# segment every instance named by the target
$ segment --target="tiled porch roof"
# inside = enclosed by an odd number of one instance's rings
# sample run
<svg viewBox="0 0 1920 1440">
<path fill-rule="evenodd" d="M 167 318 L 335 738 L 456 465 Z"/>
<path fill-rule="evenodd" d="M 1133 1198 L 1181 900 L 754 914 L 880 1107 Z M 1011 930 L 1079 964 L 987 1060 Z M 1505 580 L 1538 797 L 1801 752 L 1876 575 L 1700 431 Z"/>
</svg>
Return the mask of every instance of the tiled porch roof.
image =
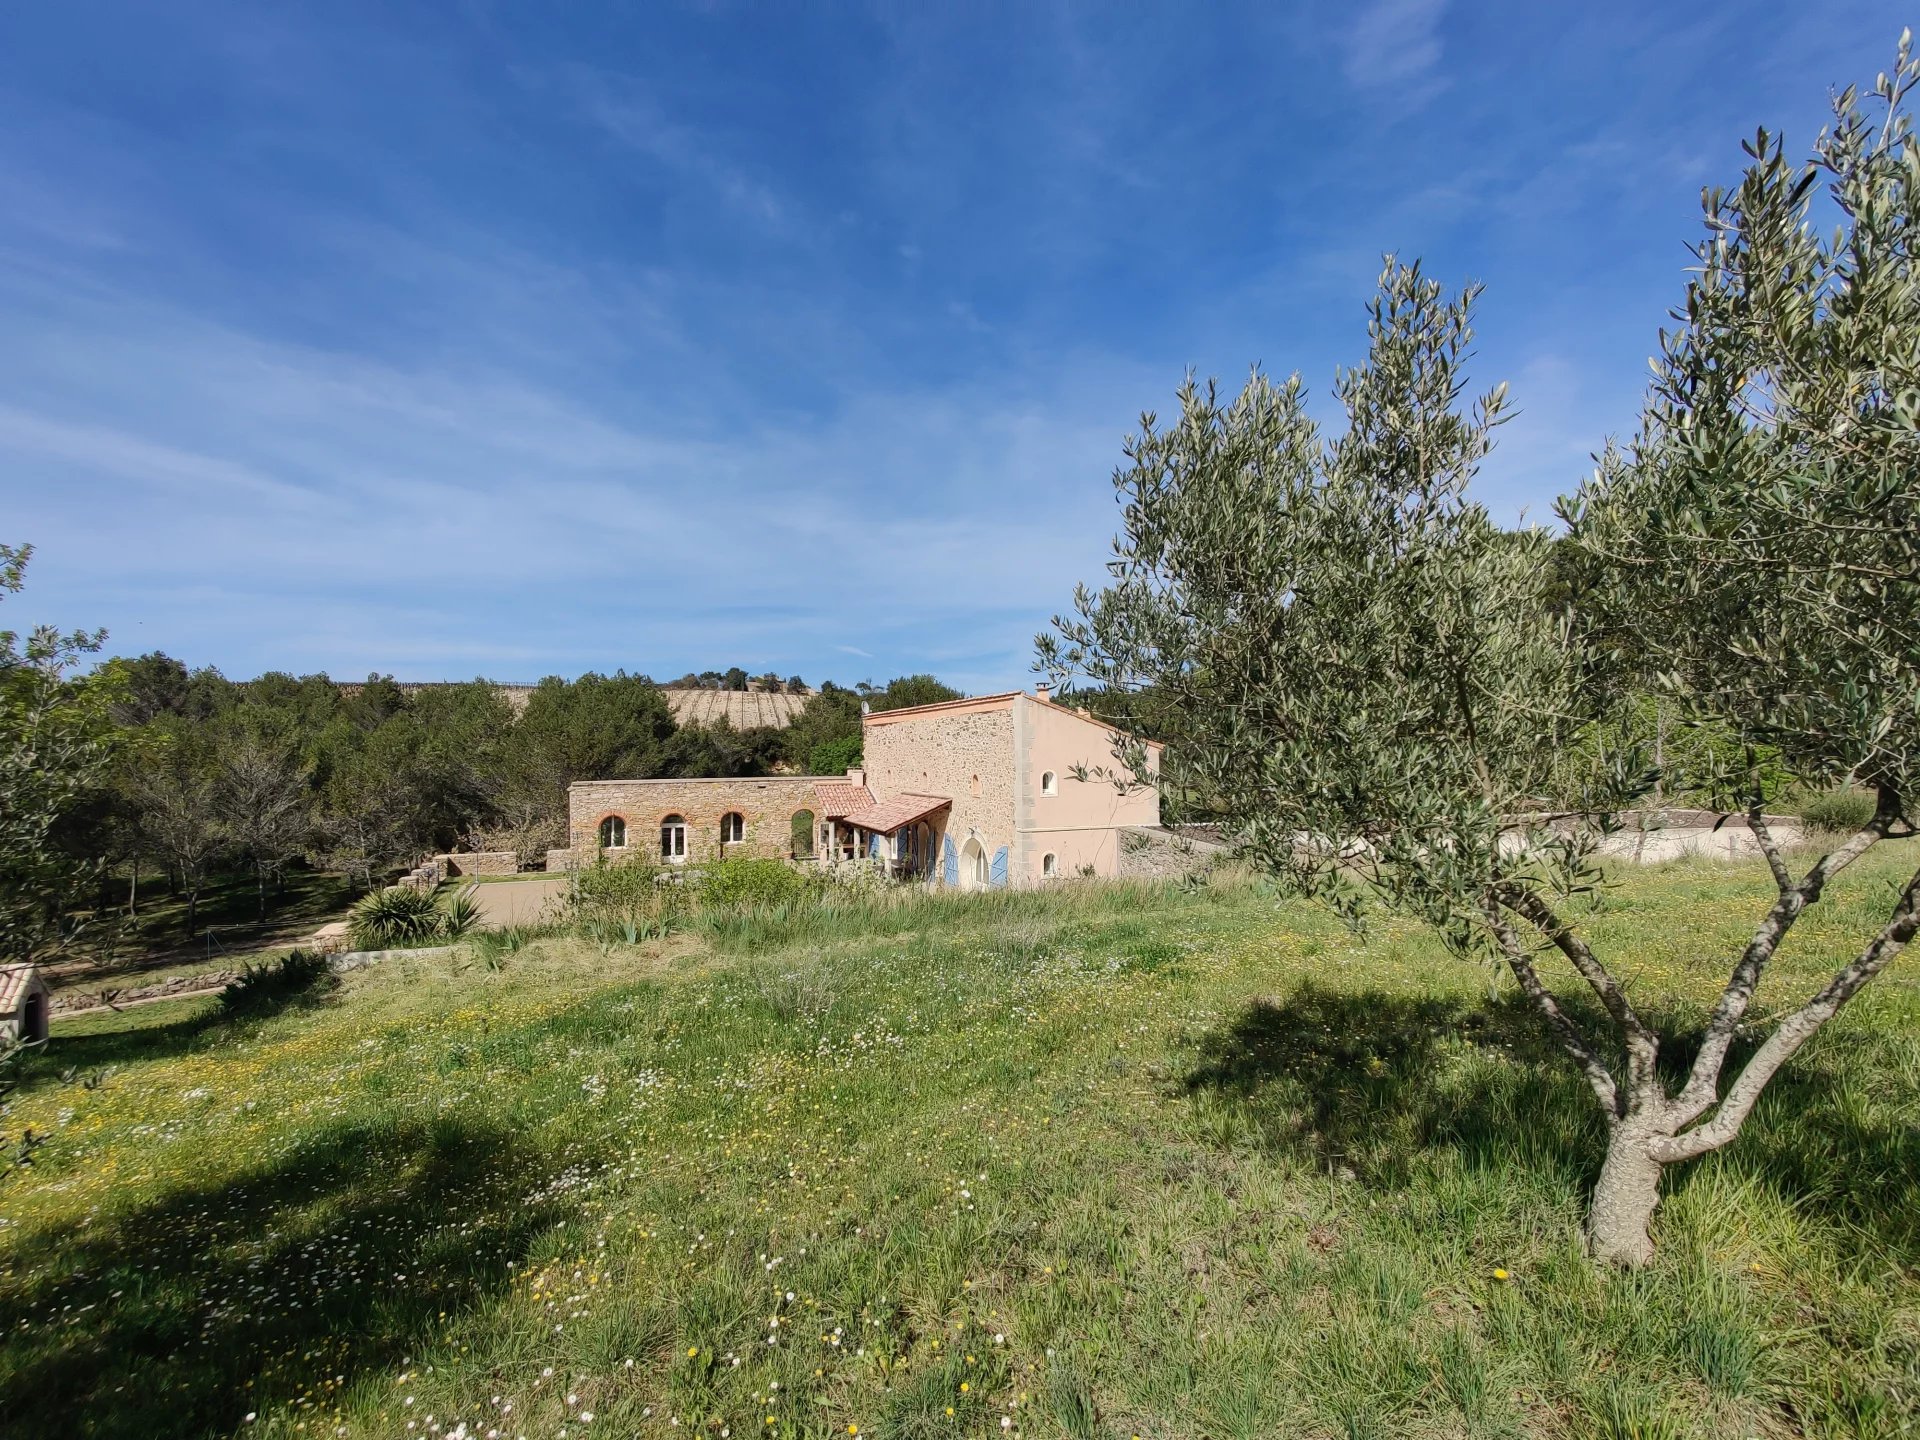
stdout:
<svg viewBox="0 0 1920 1440">
<path fill-rule="evenodd" d="M 29 963 L 0 967 L 0 1014 L 9 1014 L 17 1007 L 36 976 L 36 967 Z"/>
<path fill-rule="evenodd" d="M 816 781 L 814 786 L 818 799 L 822 818 L 841 819 L 874 805 L 875 798 L 867 787 L 844 781 Z"/>
<path fill-rule="evenodd" d="M 891 834 L 903 827 L 951 805 L 951 799 L 947 797 L 908 793 L 874 801 L 869 807 L 843 816 L 847 823 L 868 831 L 883 834 Z"/>
</svg>

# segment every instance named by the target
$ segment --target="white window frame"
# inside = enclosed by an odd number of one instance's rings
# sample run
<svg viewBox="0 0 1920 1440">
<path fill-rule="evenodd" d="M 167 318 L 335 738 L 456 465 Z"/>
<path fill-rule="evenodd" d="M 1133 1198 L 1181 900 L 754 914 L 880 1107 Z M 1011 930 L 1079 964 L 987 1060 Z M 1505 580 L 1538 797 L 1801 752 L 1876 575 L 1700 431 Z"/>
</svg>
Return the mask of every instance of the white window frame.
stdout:
<svg viewBox="0 0 1920 1440">
<path fill-rule="evenodd" d="M 687 857 L 687 827 L 685 818 L 676 814 L 663 818 L 660 824 L 660 856 L 668 864 L 684 864 Z"/>
<path fill-rule="evenodd" d="M 745 825 L 744 816 L 741 812 L 733 811 L 722 815 L 720 825 L 720 841 L 722 845 L 742 843 L 744 839 Z M 733 833 L 729 833 L 730 827 Z"/>
<path fill-rule="evenodd" d="M 1057 878 L 1059 873 L 1058 866 L 1058 858 L 1055 853 L 1049 852 L 1042 855 L 1042 878 Z"/>
<path fill-rule="evenodd" d="M 1042 773 L 1040 792 L 1043 797 L 1053 797 L 1058 795 L 1058 782 L 1056 772 L 1049 770 Z"/>
<path fill-rule="evenodd" d="M 602 818 L 597 829 L 597 835 L 601 848 L 610 849 L 626 849 L 627 831 L 627 824 L 623 816 L 609 815 Z M 618 824 L 620 837 L 617 844 L 610 840 L 610 827 Z"/>
</svg>

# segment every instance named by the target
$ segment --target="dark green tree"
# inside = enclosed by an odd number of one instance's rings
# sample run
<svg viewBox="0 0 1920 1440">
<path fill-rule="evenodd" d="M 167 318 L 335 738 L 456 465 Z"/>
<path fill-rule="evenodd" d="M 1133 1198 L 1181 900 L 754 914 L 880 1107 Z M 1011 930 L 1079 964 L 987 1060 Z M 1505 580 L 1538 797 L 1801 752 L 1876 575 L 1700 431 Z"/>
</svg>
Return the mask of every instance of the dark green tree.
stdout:
<svg viewBox="0 0 1920 1440">
<path fill-rule="evenodd" d="M 883 711 L 936 703 L 962 698 L 961 692 L 939 681 L 933 675 L 921 673 L 892 679 L 884 688 L 867 694 L 868 707 L 874 711 Z"/>
<path fill-rule="evenodd" d="M 0 629 L 0 964 L 48 959 L 71 941 L 75 928 L 73 911 L 94 883 L 99 862 L 60 843 L 60 829 L 98 796 L 109 780 L 114 755 L 109 711 L 117 690 L 112 675 L 85 677 L 76 673 L 86 657 L 98 651 L 105 632 L 63 631 L 40 625 L 26 633 Z M 0 544 L 0 597 L 20 593 L 33 548 Z"/>
</svg>

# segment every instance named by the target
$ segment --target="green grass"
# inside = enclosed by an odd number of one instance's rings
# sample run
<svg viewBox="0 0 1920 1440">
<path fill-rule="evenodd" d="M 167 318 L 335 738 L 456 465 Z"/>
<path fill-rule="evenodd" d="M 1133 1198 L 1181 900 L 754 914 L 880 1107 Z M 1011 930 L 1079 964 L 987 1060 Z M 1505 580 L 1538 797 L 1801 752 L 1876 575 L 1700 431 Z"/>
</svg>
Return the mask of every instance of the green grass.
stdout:
<svg viewBox="0 0 1920 1440">
<path fill-rule="evenodd" d="M 1208 892 L 1106 887 L 759 914 L 638 946 L 537 937 L 511 952 L 391 961 L 253 1016 L 229 1017 L 208 1000 L 59 1023 L 12 1117 L 53 1132 L 38 1166 L 0 1191 L 0 1430 L 24 1436 L 521 1436 L 1072 1436 L 1889 1436 L 1913 1433 L 1920 1405 L 1920 999 L 1906 960 L 1793 1062 L 1733 1149 L 1679 1172 L 1657 1220 L 1658 1261 L 1634 1276 L 1597 1272 L 1580 1253 L 1579 1222 L 1601 1130 L 1587 1093 L 1508 992 L 1407 925 L 1353 937 L 1324 915 L 1230 883 Z M 1767 889 L 1759 870 L 1692 864 L 1632 875 L 1592 923 L 1597 942 L 1632 973 L 1636 997 L 1681 1028 L 1696 1022 Z M 1847 877 L 1806 921 L 1763 999 L 1803 994 L 1875 919 L 1902 848 Z"/>
<path fill-rule="evenodd" d="M 201 895 L 193 938 L 185 937 L 185 900 L 167 895 L 163 881 L 149 877 L 140 892 L 137 920 L 124 923 L 115 904 L 104 905 L 81 958 L 56 965 L 48 976 L 55 990 L 75 989 L 91 992 L 132 989 L 174 976 L 235 969 L 291 949 L 322 923 L 340 917 L 355 894 L 344 876 L 291 869 L 280 887 L 268 886 L 266 920 L 257 919 L 258 896 L 251 877 L 220 877 L 210 882 Z M 124 879 L 109 892 L 115 901 L 124 901 Z"/>
</svg>

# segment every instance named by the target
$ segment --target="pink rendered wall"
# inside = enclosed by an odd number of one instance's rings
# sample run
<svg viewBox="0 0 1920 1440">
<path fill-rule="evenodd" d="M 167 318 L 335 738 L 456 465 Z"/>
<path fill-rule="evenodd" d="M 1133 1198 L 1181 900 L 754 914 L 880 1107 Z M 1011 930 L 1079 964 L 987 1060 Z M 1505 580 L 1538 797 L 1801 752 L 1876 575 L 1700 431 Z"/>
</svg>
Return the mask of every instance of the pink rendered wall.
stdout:
<svg viewBox="0 0 1920 1440">
<path fill-rule="evenodd" d="M 1103 876 L 1118 873 L 1118 831 L 1129 826 L 1157 826 L 1160 820 L 1158 791 L 1147 787 L 1122 796 L 1109 780 L 1091 776 L 1083 782 L 1072 774 L 1073 766 L 1117 768 L 1112 731 L 1067 707 L 1022 697 L 1018 702 L 1024 741 L 1020 767 L 1021 842 L 1016 848 L 1013 865 L 1018 878 L 1031 882 L 1041 877 L 1045 853 L 1058 856 L 1058 873 L 1070 876 L 1089 863 Z M 1056 775 L 1056 794 L 1043 794 L 1043 777 L 1050 770 Z"/>
</svg>

